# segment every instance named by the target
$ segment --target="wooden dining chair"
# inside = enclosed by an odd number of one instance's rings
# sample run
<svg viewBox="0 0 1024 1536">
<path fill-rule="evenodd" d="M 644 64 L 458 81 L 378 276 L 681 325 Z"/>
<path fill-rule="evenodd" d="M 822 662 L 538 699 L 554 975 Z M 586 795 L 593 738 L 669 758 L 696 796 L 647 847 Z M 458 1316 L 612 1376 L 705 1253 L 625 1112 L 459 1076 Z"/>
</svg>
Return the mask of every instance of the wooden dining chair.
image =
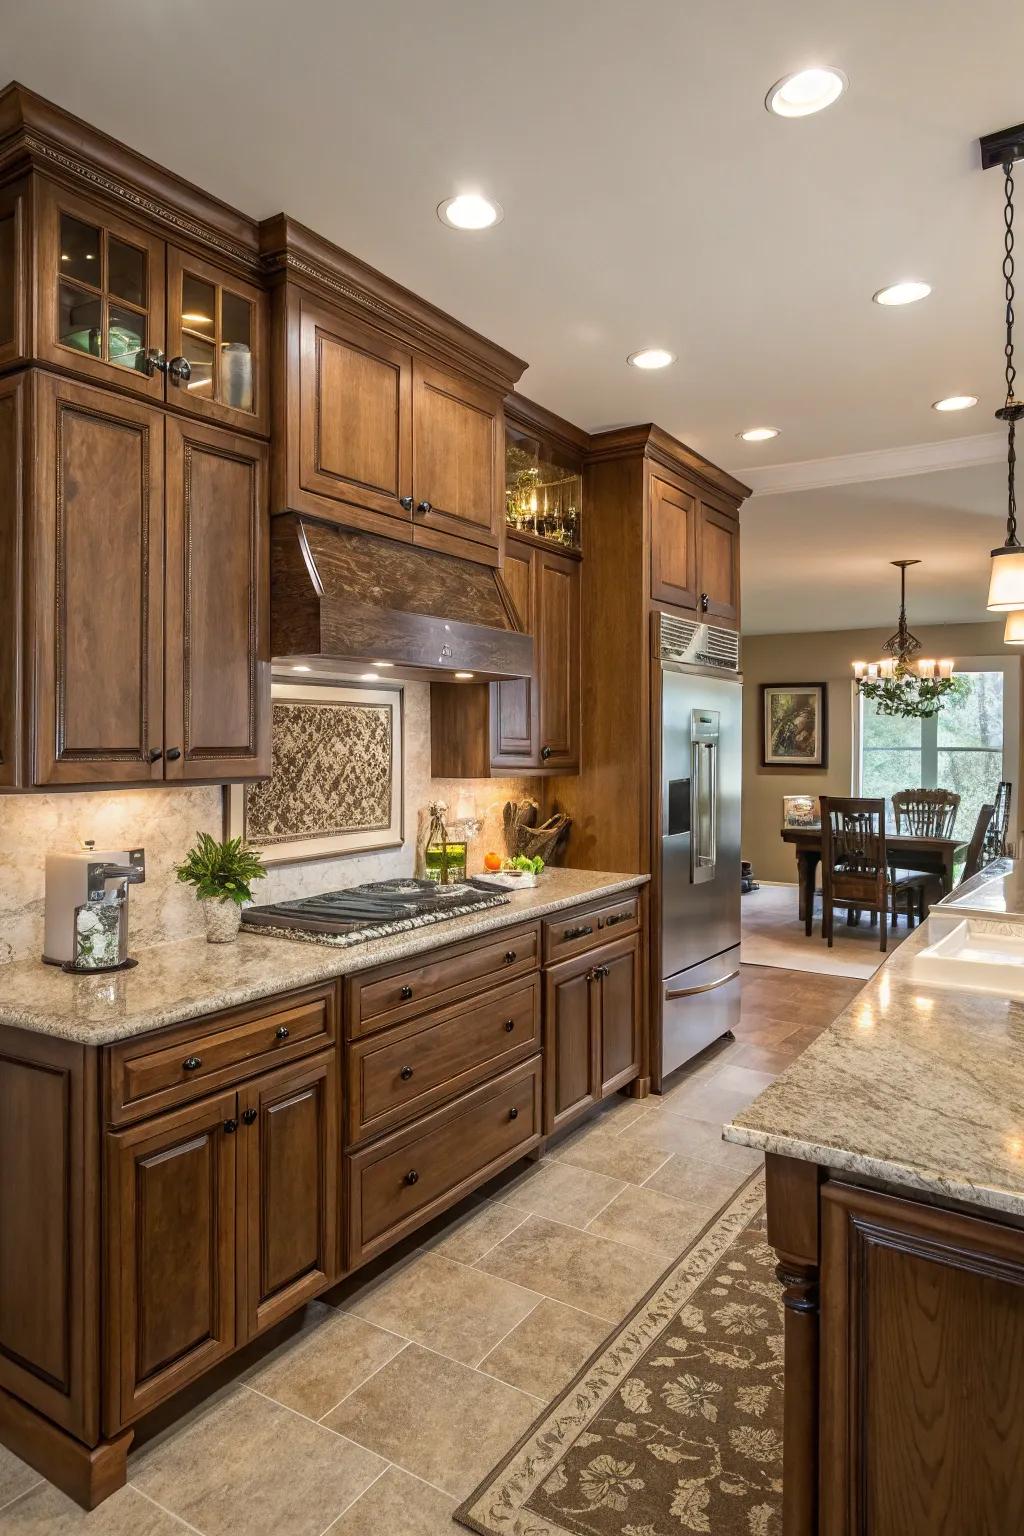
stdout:
<svg viewBox="0 0 1024 1536">
<path fill-rule="evenodd" d="M 986 840 L 986 850 L 988 857 L 985 862 L 1005 855 L 1012 793 L 1012 784 L 1008 781 L 1000 781 L 998 787 L 993 809 L 993 814 Z"/>
<path fill-rule="evenodd" d="M 925 837 L 951 837 L 960 803 L 960 795 L 944 789 L 911 788 L 895 792 L 892 798 L 896 832 Z"/>
<path fill-rule="evenodd" d="M 851 917 L 865 910 L 877 916 L 880 932 L 880 948 L 884 954 L 887 948 L 889 910 L 895 894 L 906 894 L 908 905 L 908 922 L 913 923 L 913 910 L 921 896 L 920 882 L 914 877 L 903 880 L 894 880 L 888 864 L 885 824 L 886 811 L 884 799 L 821 796 L 822 853 L 822 935 L 831 949 L 834 937 L 834 909 L 836 905 L 844 906 Z"/>
<path fill-rule="evenodd" d="M 980 808 L 973 832 L 968 846 L 965 864 L 961 876 L 961 883 L 979 872 L 993 857 L 989 849 L 989 836 L 996 809 L 995 804 L 985 804 Z"/>
</svg>

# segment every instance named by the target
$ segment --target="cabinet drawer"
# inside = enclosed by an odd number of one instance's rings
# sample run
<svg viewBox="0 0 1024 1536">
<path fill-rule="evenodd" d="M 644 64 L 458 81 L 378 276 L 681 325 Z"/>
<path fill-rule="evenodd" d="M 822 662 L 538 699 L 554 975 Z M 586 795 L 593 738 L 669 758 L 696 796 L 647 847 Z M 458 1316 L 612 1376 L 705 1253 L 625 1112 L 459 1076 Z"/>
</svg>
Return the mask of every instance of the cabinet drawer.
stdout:
<svg viewBox="0 0 1024 1536">
<path fill-rule="evenodd" d="M 270 999 L 111 1046 L 108 1052 L 106 1088 L 107 1121 L 116 1126 L 192 1099 L 222 1085 L 289 1062 L 330 1045 L 337 1037 L 337 989 L 331 983 Z"/>
<path fill-rule="evenodd" d="M 631 933 L 639 926 L 639 891 L 624 892 L 617 900 L 584 909 L 571 909 L 544 920 L 544 959 L 546 964 L 569 958 L 615 938 Z"/>
<path fill-rule="evenodd" d="M 347 1117 L 348 1139 L 352 1144 L 409 1119 L 541 1049 L 539 975 L 535 974 L 522 984 L 498 988 L 476 1004 L 462 1003 L 350 1045 L 347 1070 L 348 1092 Z"/>
<path fill-rule="evenodd" d="M 539 938 L 537 923 L 526 927 L 500 932 L 485 940 L 470 940 L 435 953 L 418 965 L 398 965 L 366 973 L 349 980 L 347 1017 L 349 1038 L 356 1038 L 423 1013 L 427 1007 L 441 1006 L 509 978 L 527 975 L 538 964 Z"/>
<path fill-rule="evenodd" d="M 349 1268 L 359 1265 L 444 1209 L 539 1143 L 541 1124 L 541 1056 L 536 1056 L 442 1109 L 346 1158 L 349 1184 Z"/>
</svg>

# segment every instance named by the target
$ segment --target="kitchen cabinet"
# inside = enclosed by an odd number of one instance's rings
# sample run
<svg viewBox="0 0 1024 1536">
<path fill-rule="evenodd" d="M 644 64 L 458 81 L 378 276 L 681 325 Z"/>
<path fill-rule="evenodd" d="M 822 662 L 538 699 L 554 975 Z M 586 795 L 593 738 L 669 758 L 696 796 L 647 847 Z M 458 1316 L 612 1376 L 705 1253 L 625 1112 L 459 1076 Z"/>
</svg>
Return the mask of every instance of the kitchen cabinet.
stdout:
<svg viewBox="0 0 1024 1536">
<path fill-rule="evenodd" d="M 184 412 L 237 429 L 268 433 L 269 425 L 268 298 L 260 288 L 172 245 L 167 248 L 167 332 L 165 370 L 167 402 Z"/>
<path fill-rule="evenodd" d="M 482 387 L 418 358 L 414 361 L 412 422 L 413 438 L 413 488 L 416 541 L 443 550 L 448 542 L 430 535 L 439 534 L 500 550 L 504 532 L 504 444 L 501 393 Z"/>
<path fill-rule="evenodd" d="M 439 706 L 432 713 L 432 771 L 436 777 L 485 777 L 493 774 L 574 772 L 578 770 L 580 747 L 580 561 L 572 555 L 560 554 L 518 537 L 508 538 L 503 578 L 525 630 L 534 636 L 534 665 L 531 677 L 469 688 L 455 684 L 432 684 L 432 698 Z"/>
<path fill-rule="evenodd" d="M 27 263 L 27 235 L 26 190 L 23 185 L 16 184 L 0 189 L 0 369 L 11 367 L 25 360 L 27 354 L 26 293 L 25 274 Z"/>
<path fill-rule="evenodd" d="M 740 607 L 739 522 L 735 510 L 725 503 L 703 497 L 700 504 L 699 563 L 702 610 L 709 622 L 723 627 L 738 628 Z"/>
<path fill-rule="evenodd" d="M 652 474 L 649 487 L 651 531 L 651 596 L 656 603 L 667 603 L 697 615 L 701 607 L 697 568 L 697 538 L 698 518 L 697 499 L 680 485 L 661 476 Z"/>
<path fill-rule="evenodd" d="M 583 953 L 546 971 L 545 1079 L 545 1135 L 569 1124 L 602 1098 L 639 1075 L 641 1050 L 640 935 L 633 934 Z"/>
<path fill-rule="evenodd" d="M 4 381 L 0 393 L 0 430 L 18 450 L 0 461 L 0 521 L 10 534 L 0 555 L 0 587 L 12 600 L 2 619 L 10 640 L 0 679 L 0 787 L 39 787 L 250 778 L 269 772 L 269 693 L 266 447 L 253 439 L 171 417 L 155 405 L 36 370 Z M 22 720 L 20 678 L 27 677 L 27 707 Z M 33 474 L 23 471 L 34 448 Z"/>
</svg>

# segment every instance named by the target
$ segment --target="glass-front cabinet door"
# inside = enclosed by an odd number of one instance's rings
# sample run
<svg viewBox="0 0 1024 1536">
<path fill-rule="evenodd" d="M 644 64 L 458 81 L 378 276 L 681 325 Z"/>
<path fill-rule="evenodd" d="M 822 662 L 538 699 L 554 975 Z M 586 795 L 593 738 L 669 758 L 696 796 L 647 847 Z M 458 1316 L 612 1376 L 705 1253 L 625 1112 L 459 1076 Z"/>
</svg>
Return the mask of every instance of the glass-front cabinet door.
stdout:
<svg viewBox="0 0 1024 1536">
<path fill-rule="evenodd" d="M 163 398 L 165 248 L 162 241 L 84 199 L 43 182 L 40 187 L 39 314 L 39 354 L 57 366 L 130 389 L 154 399 Z"/>
<path fill-rule="evenodd" d="M 167 403 L 214 421 L 262 432 L 269 430 L 267 375 L 267 297 L 260 289 L 172 246 L 168 251 L 168 278 Z"/>
</svg>

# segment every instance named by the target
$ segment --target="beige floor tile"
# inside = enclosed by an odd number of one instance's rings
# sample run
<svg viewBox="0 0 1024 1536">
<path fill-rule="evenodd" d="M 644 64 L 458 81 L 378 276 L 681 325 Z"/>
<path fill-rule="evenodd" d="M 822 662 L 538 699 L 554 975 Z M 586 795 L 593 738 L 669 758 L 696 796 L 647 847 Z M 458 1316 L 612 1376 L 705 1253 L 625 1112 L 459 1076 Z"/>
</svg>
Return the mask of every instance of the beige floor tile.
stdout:
<svg viewBox="0 0 1024 1536">
<path fill-rule="evenodd" d="M 465 1497 L 530 1425 L 543 1405 L 536 1399 L 468 1367 L 414 1345 L 395 1358 L 336 1409 L 323 1423 L 456 1498 Z"/>
<path fill-rule="evenodd" d="M 796 1059 L 797 1051 L 754 1045 L 739 1045 L 735 1052 L 730 1058 L 730 1063 L 771 1074 L 781 1073 Z"/>
<path fill-rule="evenodd" d="M 530 1285 L 543 1294 L 613 1322 L 619 1321 L 660 1276 L 665 1267 L 659 1260 L 600 1237 L 533 1217 L 478 1263 L 478 1267 L 509 1280 Z"/>
<path fill-rule="evenodd" d="M 702 1213 L 706 1219 L 728 1201 L 750 1174 L 746 1169 L 716 1167 L 692 1156 L 675 1154 L 648 1181 L 645 1187 L 672 1196 L 686 1206 Z"/>
<path fill-rule="evenodd" d="M 5 1447 L 0 1444 L 0 1508 L 28 1490 L 41 1481 L 40 1475 Z"/>
<path fill-rule="evenodd" d="M 246 1388 L 240 1386 L 211 1411 L 194 1420 L 182 1434 L 171 1434 L 157 1446 L 144 1448 L 130 1471 L 132 1484 L 207 1536 L 319 1536 L 369 1485 L 383 1469 L 382 1461 L 362 1446 L 351 1443 Z"/>
<path fill-rule="evenodd" d="M 761 1154 L 744 1147 L 724 1142 L 721 1136 L 721 1124 L 713 1124 L 663 1110 L 630 1127 L 624 1134 L 627 1140 L 646 1149 L 694 1156 L 717 1167 L 754 1170 L 761 1163 Z"/>
<path fill-rule="evenodd" d="M 499 1197 L 502 1202 L 514 1208 L 581 1228 L 624 1187 L 624 1180 L 609 1177 L 566 1162 L 545 1160 L 524 1172 L 518 1180 L 503 1191 Z"/>
<path fill-rule="evenodd" d="M 36 1488 L 0 1511 L 0 1531 L 5 1536 L 189 1536 L 188 1527 L 130 1486 L 118 1490 L 89 1514 L 49 1483 L 40 1483 Z"/>
<path fill-rule="evenodd" d="M 610 1333 L 609 1321 L 545 1298 L 532 1313 L 487 1356 L 480 1366 L 481 1370 L 542 1399 L 549 1400 L 567 1384 Z"/>
<path fill-rule="evenodd" d="M 750 1093 L 752 1097 L 760 1094 L 774 1081 L 777 1074 L 769 1069 L 756 1069 L 734 1062 L 729 1062 L 724 1065 L 714 1078 L 715 1084 L 737 1088 Z"/>
<path fill-rule="evenodd" d="M 636 1146 L 626 1141 L 623 1136 L 604 1133 L 569 1137 L 565 1142 L 550 1149 L 550 1156 L 555 1160 L 626 1182 L 640 1185 L 665 1161 L 665 1154 Z"/>
<path fill-rule="evenodd" d="M 704 1212 L 653 1189 L 629 1187 L 588 1226 L 588 1231 L 647 1253 L 658 1255 L 667 1262 L 678 1256 L 706 1222 L 707 1217 Z"/>
<path fill-rule="evenodd" d="M 245 1375 L 245 1382 L 268 1397 L 312 1419 L 319 1419 L 406 1345 L 406 1340 L 353 1316 L 315 1304 L 315 1311 L 307 1326 Z"/>
<path fill-rule="evenodd" d="M 513 1230 L 523 1219 L 523 1212 L 506 1205 L 488 1202 L 459 1216 L 423 1244 L 424 1249 L 460 1263 L 472 1264 Z"/>
<path fill-rule="evenodd" d="M 393 1276 L 386 1276 L 361 1295 L 351 1309 L 356 1316 L 468 1365 L 474 1365 L 532 1310 L 540 1297 L 532 1291 L 432 1253 L 423 1253 L 416 1262 Z"/>
<path fill-rule="evenodd" d="M 729 1071 L 742 1073 L 743 1069 L 723 1068 L 708 1078 L 680 1084 L 663 1097 L 663 1109 L 671 1113 L 683 1114 L 720 1126 L 750 1104 L 772 1079 L 766 1074 L 751 1071 L 747 1075 L 754 1081 L 750 1084 L 728 1079 L 726 1075 Z"/>
<path fill-rule="evenodd" d="M 452 1515 L 457 1501 L 392 1465 L 329 1530 L 324 1536 L 458 1536 L 459 1528 L 453 1524 Z"/>
</svg>

